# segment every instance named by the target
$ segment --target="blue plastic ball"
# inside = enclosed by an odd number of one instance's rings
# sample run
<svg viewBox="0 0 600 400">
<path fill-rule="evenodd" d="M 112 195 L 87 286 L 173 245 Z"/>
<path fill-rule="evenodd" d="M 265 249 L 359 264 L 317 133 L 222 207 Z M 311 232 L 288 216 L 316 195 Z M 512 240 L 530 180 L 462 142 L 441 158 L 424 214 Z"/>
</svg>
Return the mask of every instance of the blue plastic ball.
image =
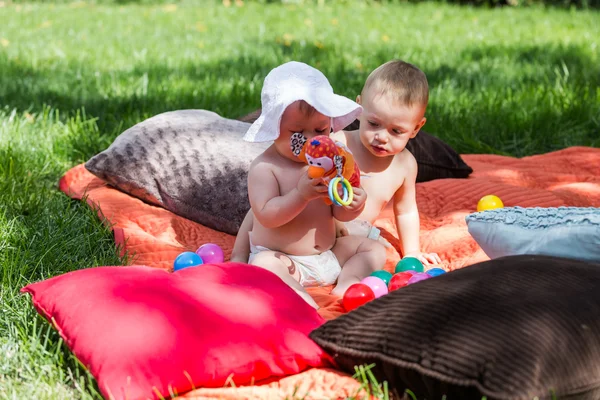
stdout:
<svg viewBox="0 0 600 400">
<path fill-rule="evenodd" d="M 189 252 L 184 252 L 178 255 L 174 262 L 174 271 L 178 271 L 182 269 L 203 264 L 204 263 L 201 257 L 195 253 L 187 251 Z"/>
<path fill-rule="evenodd" d="M 438 276 L 446 273 L 447 272 L 440 268 L 433 268 L 425 272 L 432 277 L 436 277 Z"/>
</svg>

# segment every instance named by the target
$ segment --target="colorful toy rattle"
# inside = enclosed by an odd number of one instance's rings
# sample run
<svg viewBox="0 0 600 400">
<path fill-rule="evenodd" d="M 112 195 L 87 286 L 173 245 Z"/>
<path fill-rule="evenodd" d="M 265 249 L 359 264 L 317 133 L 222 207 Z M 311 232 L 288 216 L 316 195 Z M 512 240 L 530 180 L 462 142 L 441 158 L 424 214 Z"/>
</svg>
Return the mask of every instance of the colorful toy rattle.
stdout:
<svg viewBox="0 0 600 400">
<path fill-rule="evenodd" d="M 353 187 L 358 187 L 360 184 L 360 171 L 351 152 L 346 146 L 339 142 L 335 142 L 327 136 L 321 135 L 314 137 L 310 142 L 300 133 L 296 133 L 290 138 L 290 143 L 293 154 L 297 156 L 309 165 L 308 174 L 312 179 L 321 178 L 328 186 L 329 199 L 325 199 L 327 204 L 335 204 L 339 206 L 346 206 L 350 205 L 353 199 Z M 340 187 L 340 183 L 343 196 L 339 195 Z"/>
</svg>

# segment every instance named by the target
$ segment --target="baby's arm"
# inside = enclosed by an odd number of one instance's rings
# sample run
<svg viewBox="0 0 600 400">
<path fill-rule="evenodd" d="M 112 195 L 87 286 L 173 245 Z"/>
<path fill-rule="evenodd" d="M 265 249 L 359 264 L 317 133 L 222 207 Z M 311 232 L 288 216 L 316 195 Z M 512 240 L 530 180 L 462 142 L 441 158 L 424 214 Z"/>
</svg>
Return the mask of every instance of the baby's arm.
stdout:
<svg viewBox="0 0 600 400">
<path fill-rule="evenodd" d="M 248 177 L 248 193 L 252 211 L 256 220 L 266 228 L 276 228 L 284 225 L 296 218 L 304 209 L 309 201 L 326 195 L 327 189 L 324 185 L 320 184 L 320 180 L 308 178 L 307 174 L 302 174 L 298 182 L 297 187 L 290 191 L 284 195 L 280 195 L 278 182 L 273 172 L 270 165 L 266 163 L 259 163 L 250 169 Z"/>
<path fill-rule="evenodd" d="M 366 191 L 363 190 L 362 187 L 353 188 L 354 195 L 353 199 L 350 205 L 341 207 L 339 206 L 333 206 L 333 214 L 334 218 L 338 221 L 345 222 L 351 221 L 358 217 L 362 212 L 365 206 L 367 197 Z"/>
<path fill-rule="evenodd" d="M 249 210 L 243 221 L 237 234 L 236 238 L 230 259 L 230 261 L 234 262 L 247 263 L 249 258 L 250 250 L 249 232 L 252 230 L 253 222 L 253 217 L 252 210 Z"/>
<path fill-rule="evenodd" d="M 404 181 L 402 185 L 396 192 L 393 199 L 393 206 L 400 243 L 403 257 L 411 256 L 417 258 L 425 265 L 441 263 L 439 256 L 434 253 L 429 254 L 421 252 L 419 240 L 420 226 L 419 214 L 416 201 L 416 179 L 418 167 L 415 159 L 411 154 L 402 165 L 405 169 L 406 173 Z"/>
</svg>

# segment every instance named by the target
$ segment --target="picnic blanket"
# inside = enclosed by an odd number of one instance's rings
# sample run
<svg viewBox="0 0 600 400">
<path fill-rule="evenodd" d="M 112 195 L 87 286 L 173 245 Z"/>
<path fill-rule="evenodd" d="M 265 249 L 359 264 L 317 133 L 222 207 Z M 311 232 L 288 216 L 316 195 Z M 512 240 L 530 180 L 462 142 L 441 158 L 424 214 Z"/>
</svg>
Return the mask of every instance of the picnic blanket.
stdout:
<svg viewBox="0 0 600 400">
<path fill-rule="evenodd" d="M 492 194 L 499 196 L 506 206 L 537 207 L 575 206 L 580 207 L 600 207 L 600 148 L 572 147 L 559 151 L 517 159 L 512 157 L 493 155 L 462 155 L 463 159 L 475 170 L 468 179 L 445 179 L 417 184 L 417 201 L 421 218 L 421 244 L 424 251 L 437 252 L 444 261 L 444 267 L 450 271 L 489 259 L 467 231 L 465 216 L 475 211 L 478 200 L 485 195 Z M 216 243 L 224 249 L 226 258 L 230 256 L 235 237 L 218 232 L 176 215 L 162 208 L 150 205 L 109 186 L 105 182 L 91 174 L 81 164 L 68 171 L 59 182 L 60 190 L 75 199 L 86 198 L 87 203 L 97 211 L 100 218 L 112 227 L 116 244 L 130 255 L 129 263 L 169 269 L 177 255 L 184 251 L 194 251 L 201 245 L 208 242 Z M 308 370 L 301 374 L 245 388 L 197 389 L 182 397 L 195 400 L 219 398 L 246 399 L 285 398 L 297 391 L 299 382 L 310 391 L 310 398 L 345 398 L 360 388 L 358 383 L 337 370 Z M 384 209 L 375 224 L 392 246 L 388 251 L 385 269 L 391 272 L 399 259 L 398 242 L 392 209 Z M 320 313 L 325 319 L 332 319 L 344 313 L 340 299 L 329 294 L 331 287 L 308 289 L 321 308 Z"/>
</svg>

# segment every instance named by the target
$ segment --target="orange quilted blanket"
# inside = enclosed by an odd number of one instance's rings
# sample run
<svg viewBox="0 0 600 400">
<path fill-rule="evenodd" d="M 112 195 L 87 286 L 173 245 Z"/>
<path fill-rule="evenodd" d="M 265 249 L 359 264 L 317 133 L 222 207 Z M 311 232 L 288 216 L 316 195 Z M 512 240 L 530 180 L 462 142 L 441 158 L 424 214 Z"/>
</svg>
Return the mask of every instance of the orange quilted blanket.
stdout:
<svg viewBox="0 0 600 400">
<path fill-rule="evenodd" d="M 506 206 L 541 207 L 575 206 L 582 207 L 600 207 L 600 148 L 572 147 L 560 151 L 518 159 L 510 157 L 490 155 L 463 155 L 464 160 L 475 170 L 468 179 L 446 179 L 417 184 L 417 200 L 421 217 L 421 243 L 424 250 L 438 253 L 449 270 L 454 270 L 488 258 L 468 233 L 464 217 L 475 210 L 477 202 L 483 195 L 494 194 L 500 197 Z M 208 228 L 178 216 L 164 209 L 150 205 L 108 186 L 80 165 L 68 171 L 60 180 L 60 189 L 72 198 L 80 199 L 87 195 L 87 203 L 96 208 L 100 217 L 112 226 L 117 246 L 130 254 L 131 263 L 169 269 L 176 256 L 183 251 L 194 251 L 203 243 L 211 242 L 220 245 L 228 257 L 234 242 L 234 237 Z M 284 398 L 295 393 L 308 398 L 344 398 L 355 393 L 359 388 L 359 383 L 336 371 L 316 369 L 295 376 L 244 388 L 198 389 L 183 396 L 194 400 L 220 398 L 225 399 Z M 343 314 L 340 299 L 328 295 L 330 288 L 316 288 L 309 291 L 321 307 L 320 314 L 328 320 Z M 385 209 L 376 223 L 384 236 L 393 246 L 398 244 L 391 209 Z M 395 248 L 389 248 L 386 269 L 391 271 L 400 257 Z"/>
</svg>

